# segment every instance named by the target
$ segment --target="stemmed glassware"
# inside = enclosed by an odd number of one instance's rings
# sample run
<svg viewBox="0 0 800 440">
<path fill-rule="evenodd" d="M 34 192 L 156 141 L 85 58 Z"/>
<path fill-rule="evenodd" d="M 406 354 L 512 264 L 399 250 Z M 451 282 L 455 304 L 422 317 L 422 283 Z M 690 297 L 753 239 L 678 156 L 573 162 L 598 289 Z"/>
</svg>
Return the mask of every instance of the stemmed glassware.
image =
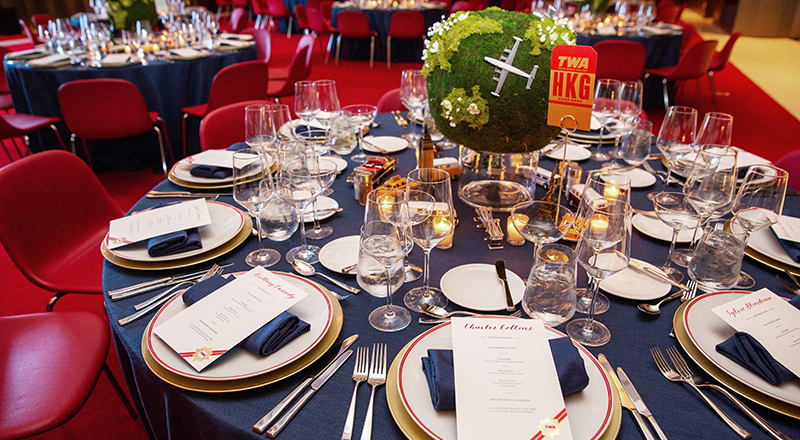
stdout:
<svg viewBox="0 0 800 440">
<path fill-rule="evenodd" d="M 363 135 L 363 129 L 372 123 L 377 115 L 377 107 L 372 105 L 362 104 L 355 104 L 342 108 L 342 114 L 350 118 L 359 127 L 358 134 L 359 153 L 349 158 L 353 161 L 361 163 L 366 162 L 367 156 L 364 152 L 363 146 L 364 142 Z"/>
<path fill-rule="evenodd" d="M 771 165 L 758 165 L 749 167 L 747 173 L 732 205 L 732 211 L 738 224 L 745 232 L 743 249 L 747 249 L 747 242 L 751 234 L 778 222 L 782 214 L 788 181 L 788 173 L 784 170 Z M 755 281 L 749 275 L 742 271 L 737 286 L 744 289 L 749 289 L 755 285 Z"/>
<path fill-rule="evenodd" d="M 725 146 L 730 146 L 732 134 L 733 116 L 729 114 L 718 112 L 707 112 L 704 117 L 699 131 L 695 141 L 695 145 L 715 144 Z"/>
<path fill-rule="evenodd" d="M 586 271 L 589 278 L 589 289 L 593 298 L 588 317 L 572 320 L 567 324 L 566 333 L 574 340 L 586 346 L 602 346 L 610 340 L 610 331 L 606 326 L 594 319 L 594 299 L 598 291 L 600 281 L 626 268 L 630 260 L 631 232 L 631 206 L 623 200 L 599 198 L 590 202 L 586 220 L 587 224 L 582 228 L 581 237 L 576 248 L 577 261 Z"/>
<path fill-rule="evenodd" d="M 415 224 L 411 223 L 411 238 L 424 252 L 423 286 L 408 291 L 404 297 L 404 303 L 410 309 L 416 311 L 422 311 L 421 305 L 425 304 L 443 307 L 447 305 L 448 301 L 441 290 L 430 286 L 430 251 L 440 242 L 452 234 L 455 226 L 455 218 L 452 200 L 450 177 L 448 173 L 442 170 L 430 168 L 414 169 L 408 174 L 407 179 L 408 202 L 410 207 L 417 203 L 416 197 L 418 192 L 426 193 L 434 198 L 434 204 L 432 213 L 424 219 Z"/>
<path fill-rule="evenodd" d="M 382 191 L 378 201 L 380 214 L 383 219 L 392 223 L 405 230 L 410 234 L 410 227 L 423 221 L 429 217 L 434 207 L 434 197 L 424 191 L 391 189 Z M 409 263 L 405 256 L 403 269 L 405 282 L 415 281 L 421 277 L 423 269 Z"/>
<path fill-rule="evenodd" d="M 612 155 L 612 161 L 603 163 L 603 168 L 614 168 L 618 167 L 617 158 L 621 157 L 620 146 L 621 137 L 626 136 L 635 127 L 641 113 L 643 94 L 643 82 L 638 81 L 625 81 L 621 83 L 620 90 L 620 111 L 617 117 L 619 123 L 614 125 L 614 127 L 611 131 L 615 134 L 615 146 Z"/>
<path fill-rule="evenodd" d="M 414 122 L 418 115 L 422 117 L 422 111 L 427 104 L 428 95 L 427 94 L 426 81 L 420 70 L 404 70 L 401 75 L 401 81 L 399 94 L 401 102 L 410 110 L 413 116 L 412 121 L 412 130 L 410 134 L 402 136 L 411 142 L 417 141 L 420 136 L 415 133 Z"/>
<path fill-rule="evenodd" d="M 544 201 L 526 201 L 513 206 L 510 215 L 513 220 L 512 223 L 519 233 L 528 240 L 534 243 L 534 260 L 539 254 L 539 250 L 543 244 L 556 242 L 565 236 L 572 226 L 575 214 L 568 208 L 556 203 Z"/>
<path fill-rule="evenodd" d="M 263 155 L 259 151 L 252 149 L 243 149 L 234 152 L 232 165 L 233 197 L 238 204 L 247 209 L 257 226 L 258 231 L 259 249 L 248 254 L 245 260 L 247 264 L 254 267 L 258 266 L 267 267 L 272 266 L 280 260 L 280 254 L 272 249 L 264 249 L 262 239 L 260 215 L 262 210 L 274 194 L 275 189 Z"/>
<path fill-rule="evenodd" d="M 275 162 L 280 162 L 279 151 L 281 146 L 280 142 L 290 140 L 292 136 L 285 138 L 281 132 L 282 127 L 291 122 L 291 114 L 288 105 L 282 104 L 272 104 L 264 106 L 264 126 L 265 132 L 263 139 L 262 148 L 268 156 L 272 158 Z"/>
<path fill-rule="evenodd" d="M 329 237 L 333 233 L 333 229 L 330 225 L 321 226 L 319 222 L 319 216 L 317 213 L 317 202 L 318 198 L 315 198 L 312 204 L 313 228 L 305 233 L 306 238 L 311 239 L 321 239 Z M 323 186 L 323 192 L 329 188 L 335 179 L 337 172 L 337 168 L 335 163 L 328 160 L 319 159 L 318 163 L 320 180 Z"/>
<path fill-rule="evenodd" d="M 670 245 L 670 249 L 666 260 L 663 265 L 659 267 L 662 272 L 674 281 L 679 282 L 684 278 L 683 274 L 671 266 L 671 261 L 675 260 L 674 255 L 677 238 L 680 230 L 685 229 L 692 229 L 698 227 L 700 217 L 698 213 L 690 202 L 689 197 L 682 193 L 676 192 L 661 192 L 656 194 L 653 200 L 655 213 L 661 221 L 672 228 L 673 232 Z"/>
<path fill-rule="evenodd" d="M 648 159 L 651 153 L 652 131 L 652 122 L 648 120 L 644 120 L 636 118 L 632 123 L 632 129 L 624 138 L 621 149 L 621 157 L 628 165 L 639 166 Z"/>
<path fill-rule="evenodd" d="M 689 107 L 681 106 L 671 106 L 668 110 L 659 132 L 656 144 L 658 148 L 664 155 L 668 162 L 668 168 L 666 177 L 664 179 L 664 190 L 667 190 L 667 186 L 671 183 L 671 174 L 684 160 L 684 156 L 693 152 L 693 146 L 695 141 L 697 118 L 697 110 Z"/>
<path fill-rule="evenodd" d="M 320 111 L 319 102 L 317 96 L 316 84 L 312 81 L 297 81 L 294 86 L 295 88 L 295 95 L 294 110 L 296 115 L 306 123 L 306 135 L 309 139 L 311 135 L 311 122 Z"/>
<path fill-rule="evenodd" d="M 338 113 L 341 109 L 336 87 L 335 80 L 318 80 L 313 83 L 316 89 L 319 112 L 315 115 L 317 120 L 325 129 L 326 139 L 327 140 L 330 130 L 332 120 Z"/>
<path fill-rule="evenodd" d="M 620 95 L 619 97 L 620 83 L 618 80 L 610 79 L 601 79 L 597 81 L 592 109 L 592 115 L 600 121 L 601 125 L 599 141 L 597 150 L 591 156 L 593 160 L 601 161 L 609 159 L 609 155 L 601 151 L 606 125 L 619 114 L 620 110 Z"/>
<path fill-rule="evenodd" d="M 268 135 L 268 129 L 266 123 L 265 112 L 266 106 L 262 104 L 254 104 L 245 106 L 245 141 L 250 148 L 257 150 L 262 151 L 265 139 Z"/>
</svg>

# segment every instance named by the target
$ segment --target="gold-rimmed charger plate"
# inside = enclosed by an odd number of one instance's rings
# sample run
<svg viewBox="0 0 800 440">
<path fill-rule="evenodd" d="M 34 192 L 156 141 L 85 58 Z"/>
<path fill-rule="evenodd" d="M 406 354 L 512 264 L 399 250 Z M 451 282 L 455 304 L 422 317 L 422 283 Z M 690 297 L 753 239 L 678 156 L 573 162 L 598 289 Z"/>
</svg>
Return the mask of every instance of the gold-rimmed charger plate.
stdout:
<svg viewBox="0 0 800 440">
<path fill-rule="evenodd" d="M 793 418 L 800 419 L 800 407 L 795 406 L 766 395 L 745 384 L 734 378 L 715 365 L 695 346 L 687 332 L 684 319 L 684 312 L 689 302 L 685 302 L 679 307 L 673 317 L 674 332 L 680 345 L 693 361 L 709 375 L 730 389 L 742 396 L 760 405 Z"/>
<path fill-rule="evenodd" d="M 773 268 L 783 271 L 787 271 L 800 276 L 800 268 L 796 266 L 790 265 L 768 256 L 748 246 L 745 250 L 745 255 L 746 255 L 754 260 L 767 266 Z M 726 232 L 731 232 L 731 223 L 726 221 L 724 228 Z"/>
<path fill-rule="evenodd" d="M 318 344 L 307 353 L 295 361 L 283 367 L 261 375 L 248 378 L 226 381 L 206 381 L 188 378 L 171 372 L 162 366 L 154 359 L 147 346 L 146 336 L 152 321 L 148 325 L 143 336 L 141 345 L 143 357 L 148 368 L 159 378 L 172 385 L 186 390 L 209 393 L 217 393 L 243 391 L 271 384 L 289 377 L 303 370 L 324 355 L 337 340 L 343 325 L 343 312 L 335 296 L 327 289 L 309 280 L 311 283 L 315 284 L 329 296 L 333 309 L 333 315 L 330 327 Z"/>
<path fill-rule="evenodd" d="M 187 258 L 168 261 L 154 262 L 135 261 L 126 259 L 114 254 L 106 247 L 105 242 L 101 243 L 101 252 L 106 260 L 115 265 L 129 269 L 142 270 L 162 270 L 180 268 L 190 266 L 211 260 L 227 253 L 236 248 L 250 236 L 252 228 L 252 220 L 249 215 L 244 215 L 244 221 L 241 228 L 235 236 L 226 243 L 207 252 L 195 255 Z"/>
<path fill-rule="evenodd" d="M 168 180 L 177 185 L 187 188 L 206 190 L 230 188 L 234 185 L 232 179 L 223 181 L 219 183 L 198 183 L 185 180 L 180 178 L 175 175 L 174 170 L 181 162 L 177 162 L 169 171 L 168 176 Z M 270 168 L 270 172 L 273 173 L 277 170 L 277 163 L 273 162 Z"/>
</svg>

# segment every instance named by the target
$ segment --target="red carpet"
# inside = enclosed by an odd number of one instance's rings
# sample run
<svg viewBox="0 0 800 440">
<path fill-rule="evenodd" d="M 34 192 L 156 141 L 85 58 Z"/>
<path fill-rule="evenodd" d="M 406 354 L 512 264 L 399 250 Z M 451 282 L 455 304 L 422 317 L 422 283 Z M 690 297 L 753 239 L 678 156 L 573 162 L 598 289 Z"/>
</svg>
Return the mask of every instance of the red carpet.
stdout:
<svg viewBox="0 0 800 440">
<path fill-rule="evenodd" d="M 729 65 L 725 70 L 716 75 L 717 90 L 725 95 L 718 97 L 718 108 L 712 105 L 708 80 L 702 78 L 703 102 L 705 111 L 721 111 L 734 115 L 733 144 L 774 161 L 797 146 L 796 136 L 800 131 L 800 122 L 792 116 L 733 66 Z M 34 438 L 47 439 L 102 439 L 125 438 L 132 440 L 147 438 L 139 420 L 131 420 L 105 377 L 101 376 L 93 393 L 84 407 L 75 417 L 60 428 Z M 341 60 L 339 66 L 323 63 L 324 54 L 318 46 L 310 79 L 336 79 L 341 104 L 376 103 L 385 91 L 398 87 L 401 71 L 408 68 L 420 68 L 419 63 L 393 64 L 390 70 L 382 63 L 376 63 L 374 68 L 370 69 L 367 62 Z M 0 314 L 11 315 L 43 311 L 50 294 L 32 286 L 17 269 L 4 251 L 0 250 L 0 268 L 5 292 L 0 298 Z M 119 171 L 102 174 L 98 176 L 122 209 L 127 210 L 163 177 L 149 169 L 136 172 Z M 90 295 L 69 295 L 58 302 L 57 310 L 89 309 L 102 314 L 102 297 Z M 273 62 L 277 65 L 287 64 L 300 36 L 293 36 L 290 41 L 282 34 L 273 34 Z M 700 108 L 695 84 L 689 83 L 679 88 L 674 103 Z M 663 109 L 649 109 L 648 114 L 654 122 L 656 133 L 664 114 Z M 121 383 L 122 378 L 113 349 L 107 361 Z M 0 167 L 9 163 L 5 154 L 0 152 Z M 286 98 L 282 101 L 292 106 L 293 98 Z"/>
</svg>

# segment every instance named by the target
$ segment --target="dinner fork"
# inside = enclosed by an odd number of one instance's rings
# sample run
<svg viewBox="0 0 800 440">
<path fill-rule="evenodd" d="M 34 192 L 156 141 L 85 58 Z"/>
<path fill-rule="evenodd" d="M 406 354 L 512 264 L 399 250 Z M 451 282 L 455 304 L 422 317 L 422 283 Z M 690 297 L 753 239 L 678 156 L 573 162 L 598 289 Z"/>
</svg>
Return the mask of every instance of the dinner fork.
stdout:
<svg viewBox="0 0 800 440">
<path fill-rule="evenodd" d="M 374 398 L 376 388 L 382 385 L 386 382 L 387 359 L 387 345 L 384 343 L 373 344 L 372 356 L 369 374 L 367 383 L 372 386 L 371 396 L 361 437 L 361 440 L 371 440 Z"/>
<path fill-rule="evenodd" d="M 681 302 L 685 302 L 691 300 L 696 296 L 697 290 L 697 282 L 691 278 L 687 285 L 688 289 L 683 291 L 683 294 L 681 298 Z"/>
<path fill-rule="evenodd" d="M 720 418 L 743 439 L 749 439 L 751 435 L 726 414 L 704 394 L 699 389 L 692 379 L 691 374 L 684 374 L 686 371 L 677 372 L 671 367 L 664 357 L 659 347 L 655 347 L 651 349 L 651 353 L 661 374 L 670 381 L 688 383 L 705 401 Z M 676 358 L 683 360 L 674 347 L 669 347 L 667 351 L 673 363 L 677 366 L 679 362 Z"/>
<path fill-rule="evenodd" d="M 171 288 L 153 297 L 134 306 L 134 310 L 139 311 L 157 302 L 160 302 L 163 298 L 174 296 L 178 288 L 187 284 L 191 286 L 208 278 L 218 273 L 222 273 L 222 268 L 215 263 L 201 278 L 184 280 L 177 283 Z"/>
<path fill-rule="evenodd" d="M 352 439 L 352 434 L 358 388 L 360 384 L 368 379 L 369 367 L 369 349 L 366 347 L 360 347 L 357 349 L 354 370 L 352 378 L 355 383 L 355 387 L 348 412 L 346 422 L 341 439 L 344 440 L 348 440 Z"/>
</svg>

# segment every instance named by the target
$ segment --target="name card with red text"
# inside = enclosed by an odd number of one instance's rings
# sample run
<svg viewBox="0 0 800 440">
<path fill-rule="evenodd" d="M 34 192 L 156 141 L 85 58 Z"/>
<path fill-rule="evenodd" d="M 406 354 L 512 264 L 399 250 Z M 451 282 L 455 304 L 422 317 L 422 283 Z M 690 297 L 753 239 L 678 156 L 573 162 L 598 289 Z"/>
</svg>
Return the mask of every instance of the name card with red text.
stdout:
<svg viewBox="0 0 800 440">
<path fill-rule="evenodd" d="M 800 311 L 766 288 L 757 291 L 715 308 L 711 310 L 738 331 L 748 333 L 761 343 L 775 359 L 796 375 L 800 376 Z"/>
<path fill-rule="evenodd" d="M 544 327 L 541 321 L 498 317 L 478 317 L 474 318 L 452 318 L 452 327 L 456 396 L 457 436 L 459 440 L 498 438 L 509 440 L 523 440 L 551 438 L 562 440 L 572 438 L 571 432 L 557 374 Z"/>
<path fill-rule="evenodd" d="M 594 92 L 597 55 L 593 48 L 589 46 L 558 45 L 553 49 L 551 57 L 551 71 L 547 125 L 561 127 L 561 119 L 568 115 L 575 118 L 578 130 L 589 131 L 591 127 L 591 114 L 594 97 Z M 565 121 L 564 128 L 572 128 L 573 121 Z"/>
<path fill-rule="evenodd" d="M 159 337 L 199 372 L 258 329 L 306 297 L 307 293 L 283 279 L 261 267 L 257 267 L 227 284 L 176 315 L 154 329 L 155 334 Z"/>
</svg>

